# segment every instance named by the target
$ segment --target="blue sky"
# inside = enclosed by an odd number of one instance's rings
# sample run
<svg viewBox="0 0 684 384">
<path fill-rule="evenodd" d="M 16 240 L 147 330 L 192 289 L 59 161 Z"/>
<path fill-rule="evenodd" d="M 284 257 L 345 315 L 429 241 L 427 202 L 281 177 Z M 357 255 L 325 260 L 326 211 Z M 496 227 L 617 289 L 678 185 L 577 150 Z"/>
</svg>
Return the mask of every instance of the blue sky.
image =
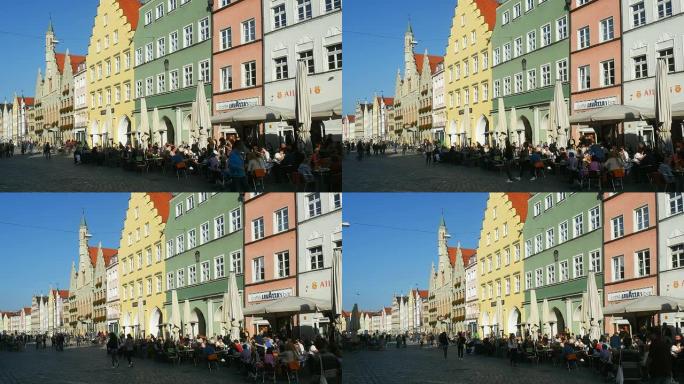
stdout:
<svg viewBox="0 0 684 384">
<path fill-rule="evenodd" d="M 78 261 L 78 230 L 82 211 L 85 211 L 89 231 L 93 234 L 90 244 L 95 245 L 101 240 L 104 247 L 118 248 L 123 221 L 128 204 L 129 194 L 115 194 L 97 193 L 89 194 L 75 193 L 61 194 L 49 193 L 21 194 L 1 193 L 0 198 L 1 213 L 0 218 L 0 259 L 2 263 L 0 270 L 0 310 L 15 310 L 23 306 L 30 306 L 32 294 L 46 293 L 50 286 L 68 289 L 71 263 Z"/>
<path fill-rule="evenodd" d="M 389 1 L 385 0 L 353 0 L 345 3 L 343 32 L 345 48 L 344 86 L 344 113 L 354 113 L 356 100 L 372 99 L 374 93 L 394 96 L 395 81 L 397 69 L 401 68 L 403 73 L 404 34 L 410 17 L 415 39 L 419 42 L 414 51 L 422 54 L 427 47 L 429 54 L 444 55 L 456 2 L 456 0 L 430 0 L 426 1 L 404 0 Z"/>
<path fill-rule="evenodd" d="M 19 94 L 23 91 L 25 96 L 34 96 L 38 68 L 44 73 L 45 59 L 45 37 L 51 14 L 56 35 L 60 43 L 57 47 L 58 52 L 64 52 L 68 48 L 71 53 L 85 55 L 86 53 L 94 18 L 99 0 L 34 0 L 29 2 L 17 1 L 3 1 L 0 16 L 0 39 L 6 56 L 0 62 L 0 102 L 11 99 L 15 91 Z"/>
<path fill-rule="evenodd" d="M 351 224 L 344 230 L 343 301 L 345 310 L 350 310 L 357 301 L 362 310 L 379 310 L 383 305 L 389 307 L 393 293 L 405 293 L 417 284 L 422 289 L 427 289 L 431 263 L 438 261 L 437 248 L 437 231 L 443 209 L 448 232 L 452 235 L 449 246 L 455 246 L 459 240 L 463 248 L 476 248 L 488 194 L 449 193 L 345 193 L 343 221 Z"/>
</svg>

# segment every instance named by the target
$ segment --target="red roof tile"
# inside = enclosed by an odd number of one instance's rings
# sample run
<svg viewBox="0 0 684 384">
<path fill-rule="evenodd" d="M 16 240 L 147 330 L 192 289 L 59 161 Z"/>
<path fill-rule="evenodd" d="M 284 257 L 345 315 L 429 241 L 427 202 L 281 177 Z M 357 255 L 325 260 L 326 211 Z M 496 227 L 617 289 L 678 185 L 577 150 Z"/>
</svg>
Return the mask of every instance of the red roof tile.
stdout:
<svg viewBox="0 0 684 384">
<path fill-rule="evenodd" d="M 394 98 L 388 97 L 378 97 L 378 100 L 382 100 L 383 101 L 385 105 L 393 105 L 394 101 Z"/>
<path fill-rule="evenodd" d="M 463 265 L 466 266 L 470 257 L 477 252 L 476 251 L 475 249 L 461 248 L 460 247 L 462 257 Z M 455 266 L 456 255 L 458 247 L 448 247 L 448 252 L 450 263 L 452 267 Z"/>
<path fill-rule="evenodd" d="M 124 15 L 131 27 L 134 32 L 137 28 L 139 17 L 139 9 L 141 5 L 139 0 L 117 0 L 119 6 L 122 10 Z"/>
<path fill-rule="evenodd" d="M 102 248 L 103 256 L 105 263 L 105 268 L 109 264 L 111 257 L 118 253 L 117 249 L 106 248 Z M 89 255 L 92 266 L 96 266 L 98 247 L 94 247 L 90 246 L 92 247 L 88 247 Z"/>
<path fill-rule="evenodd" d="M 34 105 L 34 98 L 30 97 L 24 97 L 24 101 L 27 106 L 31 106 Z"/>
<path fill-rule="evenodd" d="M 63 299 L 68 298 L 69 296 L 69 291 L 67 290 L 59 290 L 59 296 Z"/>
<path fill-rule="evenodd" d="M 355 121 L 355 115 L 349 115 L 348 114 L 347 119 L 350 123 L 354 123 Z"/>
<path fill-rule="evenodd" d="M 429 297 L 429 291 L 427 290 L 418 290 L 418 293 L 420 297 L 424 299 Z"/>
<path fill-rule="evenodd" d="M 390 307 L 385 307 L 384 309 L 386 314 L 391 314 L 392 308 Z"/>
<path fill-rule="evenodd" d="M 432 55 L 428 55 L 428 57 L 431 73 L 434 73 L 438 64 L 443 62 L 444 58 L 441 56 Z M 423 63 L 425 55 L 423 54 L 414 54 L 414 58 L 416 62 L 417 69 L 419 73 L 422 73 L 423 67 Z"/>
<path fill-rule="evenodd" d="M 496 10 L 499 5 L 496 0 L 475 0 L 476 7 L 480 10 L 480 14 L 484 17 L 485 22 L 488 26 L 489 31 L 493 31 L 496 23 Z"/>
<path fill-rule="evenodd" d="M 32 310 L 32 308 L 30 307 L 25 307 L 24 309 L 24 313 L 27 314 L 31 314 Z"/>
<path fill-rule="evenodd" d="M 76 73 L 78 65 L 86 60 L 86 56 L 70 55 L 70 60 L 72 68 L 72 73 Z M 66 57 L 66 53 L 56 53 L 55 55 L 59 72 L 62 73 L 64 72 L 64 68 Z"/>
<path fill-rule="evenodd" d="M 155 208 L 162 219 L 162 223 L 166 223 L 169 215 L 169 209 L 170 201 L 172 197 L 172 194 L 168 192 L 161 192 L 157 193 L 147 193 L 153 203 Z"/>
<path fill-rule="evenodd" d="M 530 193 L 506 193 L 508 198 L 516 212 L 516 213 L 520 218 L 521 223 L 525 222 L 527 216 L 528 204 L 528 200 L 530 196 Z"/>
</svg>

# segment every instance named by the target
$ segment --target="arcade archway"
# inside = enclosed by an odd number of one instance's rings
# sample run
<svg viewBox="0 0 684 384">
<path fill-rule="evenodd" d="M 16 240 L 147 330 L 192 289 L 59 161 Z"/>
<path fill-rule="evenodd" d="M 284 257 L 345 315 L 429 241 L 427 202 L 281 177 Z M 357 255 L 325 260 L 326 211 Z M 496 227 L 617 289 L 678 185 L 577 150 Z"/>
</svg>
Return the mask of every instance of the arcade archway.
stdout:
<svg viewBox="0 0 684 384">
<path fill-rule="evenodd" d="M 131 143 L 132 143 L 131 130 L 131 122 L 129 118 L 125 115 L 120 117 L 117 131 L 117 144 L 121 144 L 125 145 Z"/>
<path fill-rule="evenodd" d="M 190 323 L 193 334 L 192 336 L 202 335 L 206 335 L 206 323 L 205 318 L 203 314 L 199 309 L 195 307 L 191 312 L 190 317 Z"/>
</svg>

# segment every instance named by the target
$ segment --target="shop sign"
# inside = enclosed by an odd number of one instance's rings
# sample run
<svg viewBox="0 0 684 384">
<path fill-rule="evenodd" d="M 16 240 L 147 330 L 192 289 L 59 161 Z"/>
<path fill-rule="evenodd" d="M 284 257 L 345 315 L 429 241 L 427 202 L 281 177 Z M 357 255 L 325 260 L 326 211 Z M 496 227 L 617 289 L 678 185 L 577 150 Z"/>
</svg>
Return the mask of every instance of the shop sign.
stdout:
<svg viewBox="0 0 684 384">
<path fill-rule="evenodd" d="M 228 101 L 224 102 L 216 102 L 216 110 L 219 111 L 237 109 L 258 105 L 259 105 L 259 98 L 258 97 L 254 98 L 242 99 Z"/>
<path fill-rule="evenodd" d="M 248 294 L 248 301 L 251 302 L 260 301 L 273 300 L 282 298 L 287 297 L 292 295 L 292 291 L 291 287 L 286 289 L 276 290 L 262 292 L 252 293 Z"/>
<path fill-rule="evenodd" d="M 624 291 L 609 293 L 607 295 L 608 301 L 619 301 L 633 299 L 641 297 L 648 296 L 652 295 L 653 291 L 653 287 L 643 288 L 639 289 Z"/>
<path fill-rule="evenodd" d="M 636 89 L 632 92 L 626 93 L 628 100 L 633 101 L 638 101 L 643 98 L 647 98 L 647 97 L 651 98 L 655 96 L 655 88 L 649 88 L 640 89 Z M 681 84 L 675 84 L 670 87 L 670 94 L 674 96 L 681 94 L 683 90 Z"/>
<path fill-rule="evenodd" d="M 293 89 L 288 89 L 290 90 L 285 90 L 277 91 L 276 94 L 277 99 L 282 99 L 288 97 L 295 97 L 295 90 Z M 313 94 L 317 95 L 321 93 L 321 87 L 319 86 L 315 86 L 310 88 L 310 94 L 315 95 Z"/>
<path fill-rule="evenodd" d="M 578 110 L 591 109 L 603 107 L 615 104 L 617 103 L 617 97 L 613 96 L 613 97 L 602 98 L 598 99 L 578 101 L 574 102 L 574 107 L 573 105 L 574 110 Z"/>
</svg>

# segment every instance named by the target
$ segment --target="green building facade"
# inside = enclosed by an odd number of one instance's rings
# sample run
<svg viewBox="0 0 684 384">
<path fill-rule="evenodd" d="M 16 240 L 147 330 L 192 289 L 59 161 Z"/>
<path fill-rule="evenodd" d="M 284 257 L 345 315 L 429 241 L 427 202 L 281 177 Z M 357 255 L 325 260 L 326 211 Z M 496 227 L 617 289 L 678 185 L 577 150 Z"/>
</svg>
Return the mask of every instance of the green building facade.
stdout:
<svg viewBox="0 0 684 384">
<path fill-rule="evenodd" d="M 542 333 L 552 332 L 554 335 L 565 330 L 576 334 L 581 333 L 579 308 L 582 300 L 582 294 L 587 288 L 587 276 L 589 271 L 595 272 L 597 286 L 601 295 L 603 291 L 602 249 L 603 245 L 602 222 L 602 203 L 595 193 L 537 193 L 530 198 L 528 206 L 528 216 L 523 228 L 524 248 L 524 309 L 526 322 L 530 312 L 530 289 L 536 289 L 537 303 L 541 321 L 543 308 L 542 303 L 544 299 L 548 300 L 551 323 L 545 332 L 542 324 Z"/>
<path fill-rule="evenodd" d="M 569 56 L 569 43 L 570 23 L 567 0 L 504 0 L 497 9 L 496 26 L 492 34 L 492 66 L 493 128 L 498 125 L 498 98 L 503 97 L 506 113 L 505 119 L 509 137 L 512 143 L 522 143 L 526 141 L 535 144 L 546 143 L 549 105 L 553 99 L 554 87 L 557 79 L 561 80 L 565 98 L 569 101 L 570 89 Z M 516 107 L 517 121 L 512 125 L 510 113 L 512 107 Z M 497 132 L 502 140 L 504 136 Z"/>
<path fill-rule="evenodd" d="M 196 97 L 197 85 L 200 80 L 204 81 L 207 100 L 211 104 L 212 87 L 211 83 L 212 47 L 212 36 L 211 13 L 206 1 L 185 1 L 149 0 L 140 7 L 139 24 L 134 37 L 135 54 L 134 59 L 134 73 L 135 121 L 140 122 L 141 97 L 146 97 L 151 137 L 141 136 L 142 142 L 182 144 L 191 142 L 191 117 L 192 103 Z M 152 118 L 154 108 L 159 108 L 158 130 L 162 133 L 155 132 L 155 123 Z"/>
<path fill-rule="evenodd" d="M 169 216 L 165 229 L 167 257 L 165 261 L 166 274 L 164 278 L 167 288 L 165 305 L 166 319 L 171 319 L 172 290 L 176 289 L 179 303 L 182 322 L 188 321 L 191 325 L 193 334 L 212 336 L 225 333 L 221 323 L 221 315 L 223 295 L 228 289 L 228 274 L 235 271 L 241 298 L 244 287 L 243 262 L 244 249 L 243 222 L 244 213 L 239 193 L 179 193 L 174 195 L 170 203 Z M 185 319 L 184 302 L 187 298 L 190 304 L 190 319 Z"/>
</svg>

